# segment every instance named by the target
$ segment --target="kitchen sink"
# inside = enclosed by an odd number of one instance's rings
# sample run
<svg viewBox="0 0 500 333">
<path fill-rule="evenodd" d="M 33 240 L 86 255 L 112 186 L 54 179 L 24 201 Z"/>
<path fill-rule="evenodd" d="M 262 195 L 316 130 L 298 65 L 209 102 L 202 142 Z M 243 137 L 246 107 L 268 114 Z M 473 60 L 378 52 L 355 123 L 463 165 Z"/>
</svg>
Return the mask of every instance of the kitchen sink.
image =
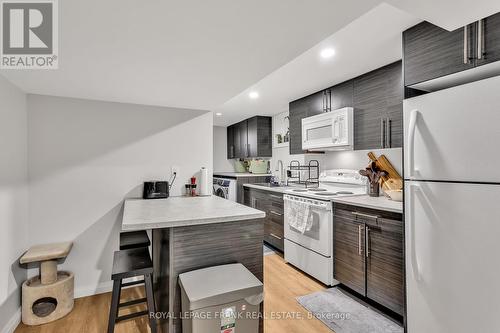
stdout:
<svg viewBox="0 0 500 333">
<path fill-rule="evenodd" d="M 287 188 L 290 187 L 282 184 L 268 183 L 254 183 L 253 185 L 261 186 L 265 187 L 274 188 Z"/>
</svg>

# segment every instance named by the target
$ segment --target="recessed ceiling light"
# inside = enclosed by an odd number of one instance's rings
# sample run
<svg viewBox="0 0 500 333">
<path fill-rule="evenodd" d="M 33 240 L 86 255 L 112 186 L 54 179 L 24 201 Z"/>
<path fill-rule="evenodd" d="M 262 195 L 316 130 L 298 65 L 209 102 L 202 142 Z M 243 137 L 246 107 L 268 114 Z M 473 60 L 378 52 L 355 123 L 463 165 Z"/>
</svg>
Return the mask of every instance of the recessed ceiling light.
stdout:
<svg viewBox="0 0 500 333">
<path fill-rule="evenodd" d="M 329 58 L 335 55 L 335 50 L 332 48 L 326 48 L 322 50 L 320 54 L 322 58 Z"/>
<path fill-rule="evenodd" d="M 255 99 L 259 97 L 259 93 L 255 91 L 253 91 L 249 93 L 249 97 L 252 99 Z"/>
<path fill-rule="evenodd" d="M 222 113 L 218 112 L 214 114 L 217 116 L 222 116 Z"/>
</svg>

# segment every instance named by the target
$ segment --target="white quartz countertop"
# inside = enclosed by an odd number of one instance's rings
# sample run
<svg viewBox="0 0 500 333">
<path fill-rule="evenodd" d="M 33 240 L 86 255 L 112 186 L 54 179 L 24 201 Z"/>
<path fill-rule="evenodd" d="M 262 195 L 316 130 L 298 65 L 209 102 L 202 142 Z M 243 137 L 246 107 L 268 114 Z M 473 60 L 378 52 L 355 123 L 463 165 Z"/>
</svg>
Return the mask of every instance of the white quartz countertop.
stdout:
<svg viewBox="0 0 500 333">
<path fill-rule="evenodd" d="M 122 225 L 122 231 L 128 231 L 154 229 L 206 224 L 237 221 L 261 218 L 265 218 L 265 212 L 248 207 L 229 200 L 224 199 L 217 196 L 200 196 L 198 197 L 170 197 L 166 199 L 154 199 L 150 200 L 138 199 L 129 199 L 125 201 Z"/>
<path fill-rule="evenodd" d="M 391 200 L 383 196 L 375 197 L 371 197 L 368 195 L 362 195 L 358 196 L 352 196 L 338 197 L 330 200 L 334 202 L 352 205 L 362 207 L 393 212 L 398 213 L 403 213 L 403 203 Z"/>
<path fill-rule="evenodd" d="M 403 203 L 394 201 L 387 198 L 383 196 L 377 197 L 371 197 L 368 195 L 353 195 L 351 196 L 343 196 L 331 198 L 330 201 L 368 208 L 381 210 L 399 213 L 403 213 Z M 306 193 L 293 194 L 295 193 L 289 193 L 290 187 L 269 187 L 256 184 L 244 184 L 243 187 L 253 188 L 273 192 L 290 194 L 308 197 Z"/>
<path fill-rule="evenodd" d="M 245 172 L 246 173 L 232 172 L 214 172 L 213 175 L 215 177 L 228 177 L 232 178 L 245 177 L 257 177 L 272 176 L 272 174 L 256 174 Z"/>
</svg>

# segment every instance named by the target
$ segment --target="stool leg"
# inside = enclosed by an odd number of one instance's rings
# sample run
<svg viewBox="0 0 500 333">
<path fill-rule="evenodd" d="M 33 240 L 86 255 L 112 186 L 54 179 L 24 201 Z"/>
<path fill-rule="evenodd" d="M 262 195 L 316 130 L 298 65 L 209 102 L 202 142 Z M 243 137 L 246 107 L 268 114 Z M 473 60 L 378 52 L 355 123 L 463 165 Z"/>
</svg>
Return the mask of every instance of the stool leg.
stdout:
<svg viewBox="0 0 500 333">
<path fill-rule="evenodd" d="M 155 333 L 157 332 L 156 325 L 156 320 L 152 314 L 153 313 L 154 314 L 156 310 L 155 309 L 155 305 L 153 293 L 152 282 L 152 275 L 150 274 L 151 275 L 144 276 L 147 301 L 148 312 L 149 321 L 151 332 L 151 333 Z"/>
<path fill-rule="evenodd" d="M 120 301 L 121 287 L 121 280 L 114 280 L 113 283 L 113 287 L 111 303 L 108 322 L 108 333 L 113 333 L 117 316 L 118 316 L 118 306 Z"/>
</svg>

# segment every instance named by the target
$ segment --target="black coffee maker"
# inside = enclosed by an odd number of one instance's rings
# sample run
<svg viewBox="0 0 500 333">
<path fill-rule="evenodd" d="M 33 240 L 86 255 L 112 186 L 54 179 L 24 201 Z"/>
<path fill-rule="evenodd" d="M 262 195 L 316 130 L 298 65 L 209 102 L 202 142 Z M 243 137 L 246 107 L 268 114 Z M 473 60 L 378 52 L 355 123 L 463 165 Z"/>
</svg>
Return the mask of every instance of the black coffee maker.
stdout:
<svg viewBox="0 0 500 333">
<path fill-rule="evenodd" d="M 169 196 L 169 182 L 167 181 L 147 181 L 149 182 L 144 182 L 143 197 L 143 199 L 157 199 L 168 198 Z"/>
</svg>

